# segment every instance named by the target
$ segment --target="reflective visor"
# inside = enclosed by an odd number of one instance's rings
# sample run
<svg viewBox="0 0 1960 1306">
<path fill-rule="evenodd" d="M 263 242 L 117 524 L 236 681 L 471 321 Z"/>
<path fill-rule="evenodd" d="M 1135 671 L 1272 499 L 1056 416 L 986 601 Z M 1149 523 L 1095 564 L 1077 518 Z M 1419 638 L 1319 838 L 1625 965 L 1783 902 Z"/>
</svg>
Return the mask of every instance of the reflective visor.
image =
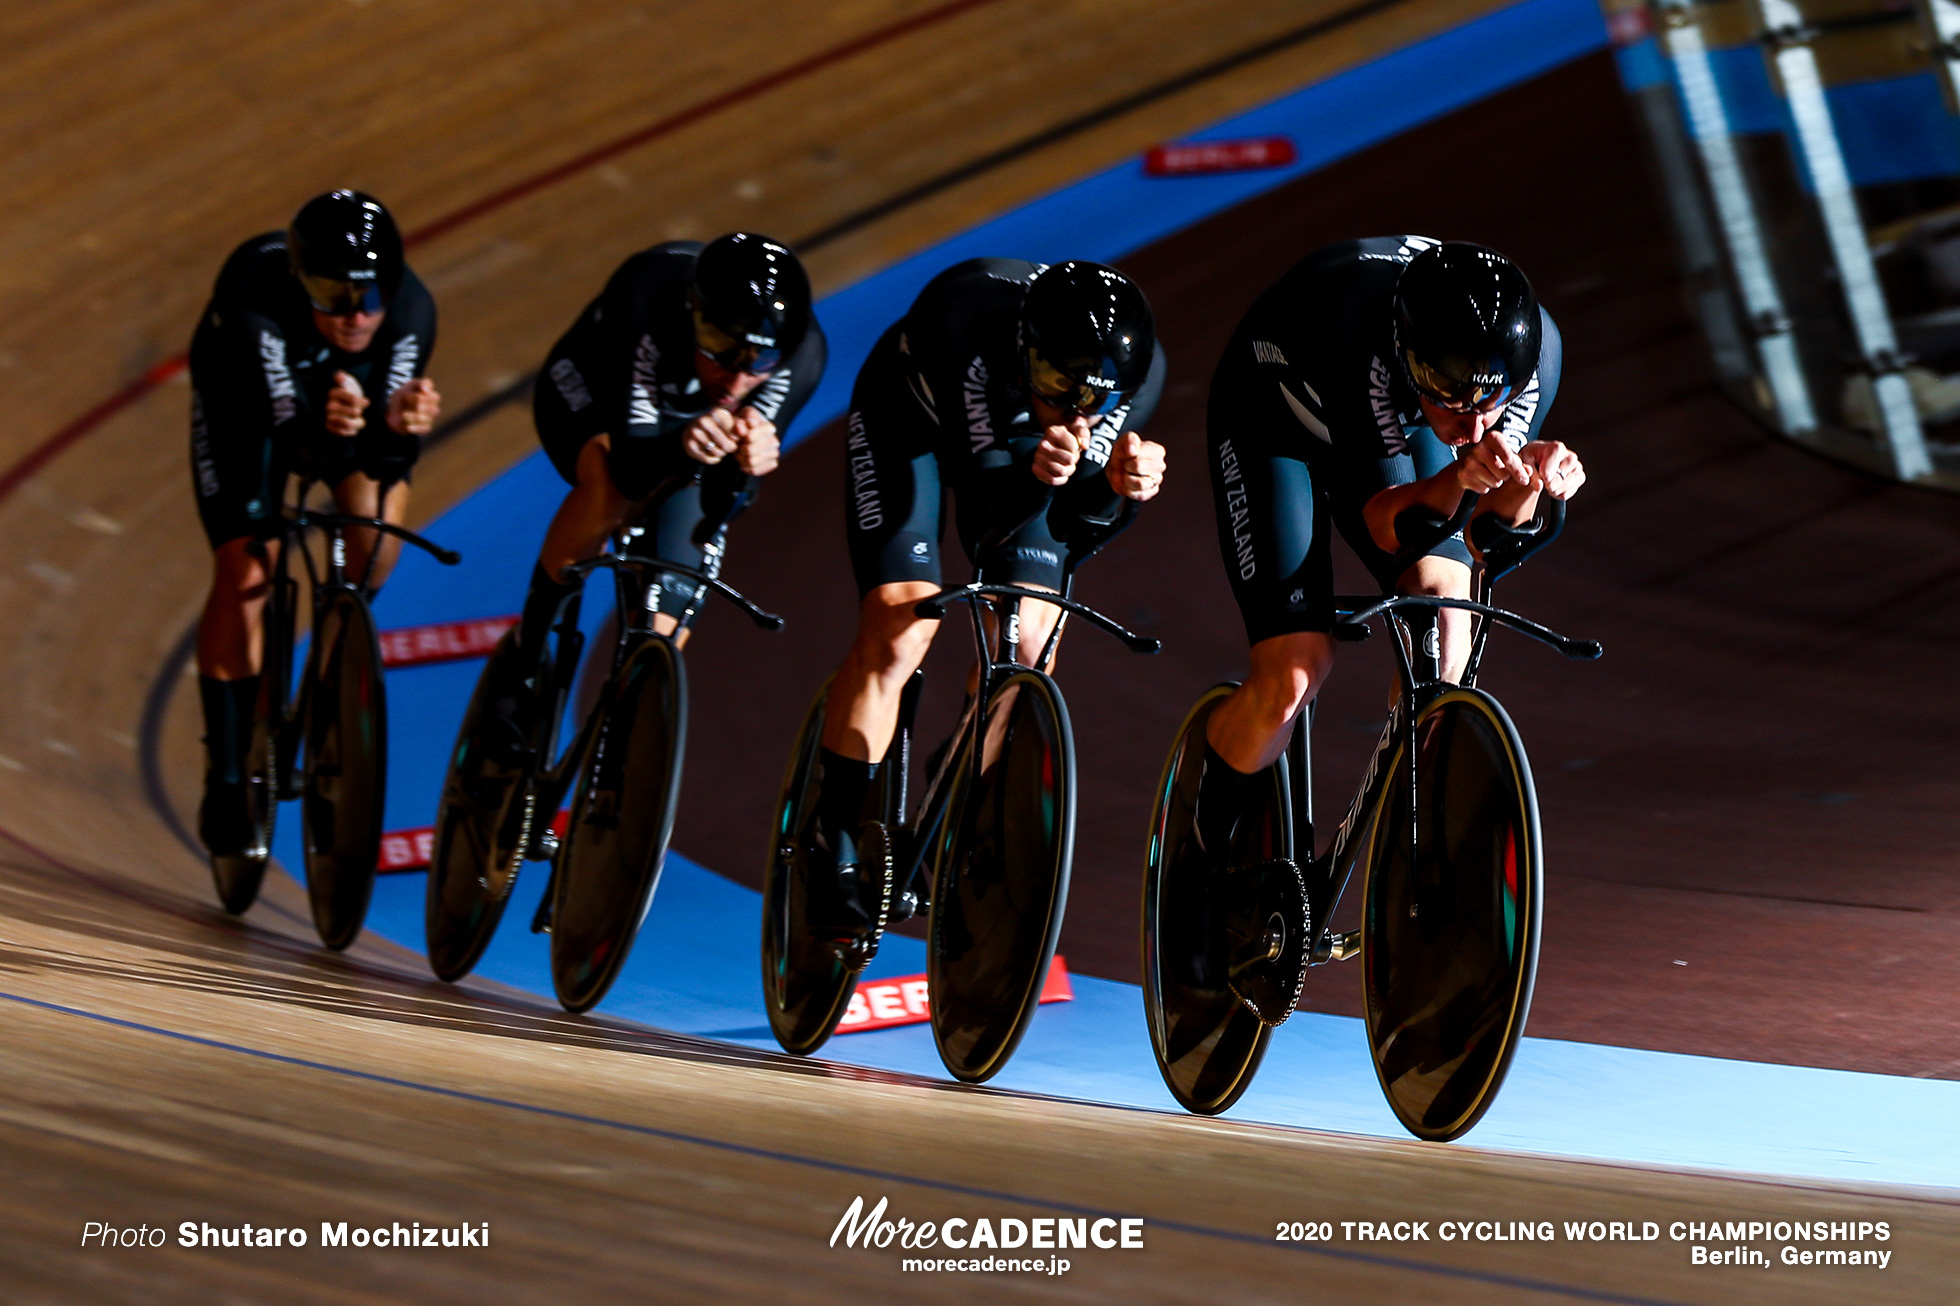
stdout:
<svg viewBox="0 0 1960 1306">
<path fill-rule="evenodd" d="M 1030 347 L 1027 352 L 1029 385 L 1034 395 L 1058 409 L 1087 416 L 1102 414 L 1117 406 L 1123 398 L 1121 392 L 1105 385 L 1096 385 L 1077 378 L 1050 362 L 1037 349 Z"/>
<path fill-rule="evenodd" d="M 374 279 L 349 280 L 302 274 L 300 280 L 314 309 L 331 316 L 347 316 L 359 313 L 374 313 L 382 311 L 384 304 L 379 284 Z"/>
<path fill-rule="evenodd" d="M 781 363 L 781 351 L 773 345 L 760 345 L 737 339 L 706 319 L 697 308 L 693 312 L 694 333 L 698 350 L 725 371 L 758 374 L 773 371 Z"/>
<path fill-rule="evenodd" d="M 1454 413 L 1489 413 L 1510 402 L 1516 388 L 1509 382 L 1490 376 L 1459 379 L 1419 359 L 1405 350 L 1403 360 L 1410 380 L 1420 392 L 1441 408 Z"/>
</svg>

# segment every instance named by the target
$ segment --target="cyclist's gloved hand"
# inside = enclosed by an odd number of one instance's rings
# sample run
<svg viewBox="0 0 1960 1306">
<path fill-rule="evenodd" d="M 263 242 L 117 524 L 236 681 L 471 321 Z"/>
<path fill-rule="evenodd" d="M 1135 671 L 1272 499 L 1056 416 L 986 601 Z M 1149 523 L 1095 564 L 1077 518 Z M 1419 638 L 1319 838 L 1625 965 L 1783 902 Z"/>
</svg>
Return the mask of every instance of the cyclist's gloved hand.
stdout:
<svg viewBox="0 0 1960 1306">
<path fill-rule="evenodd" d="M 717 407 L 708 410 L 692 420 L 683 433 L 682 447 L 685 454 L 694 461 L 713 466 L 738 449 L 741 442 L 736 430 L 736 415 L 729 410 Z"/>
<path fill-rule="evenodd" d="M 326 397 L 323 427 L 329 435 L 350 438 L 359 435 L 366 421 L 365 412 L 369 404 L 359 381 L 346 371 L 336 371 L 333 384 Z"/>
<path fill-rule="evenodd" d="M 1035 478 L 1044 484 L 1056 487 L 1066 484 L 1072 477 L 1090 440 L 1090 425 L 1085 417 L 1076 414 L 1064 425 L 1053 425 L 1044 429 L 1040 442 L 1035 449 L 1031 469 Z"/>
<path fill-rule="evenodd" d="M 1106 476 L 1112 489 L 1123 497 L 1140 502 L 1148 500 L 1156 495 L 1162 484 L 1166 465 L 1166 451 L 1160 443 L 1144 440 L 1135 430 L 1119 436 L 1106 468 Z"/>
<path fill-rule="evenodd" d="M 1532 470 L 1493 428 L 1459 450 L 1453 470 L 1459 487 L 1466 492 L 1481 494 L 1488 493 L 1508 484 L 1527 485 L 1531 480 Z"/>
<path fill-rule="evenodd" d="M 779 463 L 780 445 L 777 429 L 773 421 L 747 408 L 735 412 L 733 432 L 739 443 L 735 457 L 744 472 L 751 476 L 765 475 L 773 471 Z"/>
<path fill-rule="evenodd" d="M 1532 470 L 1532 489 L 1546 492 L 1556 499 L 1568 499 L 1584 484 L 1586 476 L 1583 464 L 1576 454 L 1561 442 L 1541 440 L 1528 443 L 1519 451 L 1519 459 Z"/>
<path fill-rule="evenodd" d="M 402 436 L 420 437 L 428 435 L 433 429 L 441 409 L 441 397 L 428 377 L 416 377 L 391 392 L 387 406 L 386 423 L 390 430 Z"/>
</svg>

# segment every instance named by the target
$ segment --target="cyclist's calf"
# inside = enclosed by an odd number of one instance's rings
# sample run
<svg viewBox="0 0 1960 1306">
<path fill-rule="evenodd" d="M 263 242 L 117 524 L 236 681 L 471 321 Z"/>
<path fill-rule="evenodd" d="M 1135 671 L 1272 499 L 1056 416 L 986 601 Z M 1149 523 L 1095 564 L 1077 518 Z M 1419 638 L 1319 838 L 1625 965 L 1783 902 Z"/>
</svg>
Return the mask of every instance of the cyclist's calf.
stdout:
<svg viewBox="0 0 1960 1306">
<path fill-rule="evenodd" d="M 1294 719 L 1318 693 L 1333 665 L 1333 639 L 1318 632 L 1299 632 L 1262 640 L 1251 648 L 1251 667 L 1243 684 L 1213 713 L 1206 732 L 1209 745 L 1235 770 L 1250 774 L 1271 765 L 1283 750 Z"/>
<path fill-rule="evenodd" d="M 256 675 L 260 668 L 262 613 L 269 592 L 271 565 L 281 543 L 242 537 L 225 542 L 214 553 L 212 583 L 200 622 L 197 648 L 199 671 L 204 675 L 226 681 Z"/>
</svg>

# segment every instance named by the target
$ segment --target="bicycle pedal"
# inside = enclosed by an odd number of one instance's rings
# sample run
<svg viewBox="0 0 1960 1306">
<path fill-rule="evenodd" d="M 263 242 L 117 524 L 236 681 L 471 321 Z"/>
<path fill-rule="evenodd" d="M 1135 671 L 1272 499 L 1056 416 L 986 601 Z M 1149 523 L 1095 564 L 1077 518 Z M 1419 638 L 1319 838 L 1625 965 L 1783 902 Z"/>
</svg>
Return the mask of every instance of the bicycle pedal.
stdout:
<svg viewBox="0 0 1960 1306">
<path fill-rule="evenodd" d="M 1339 934 L 1327 933 L 1315 942 L 1311 964 L 1318 965 L 1333 961 L 1345 961 L 1357 957 L 1361 950 L 1361 931 L 1351 931 Z"/>
</svg>

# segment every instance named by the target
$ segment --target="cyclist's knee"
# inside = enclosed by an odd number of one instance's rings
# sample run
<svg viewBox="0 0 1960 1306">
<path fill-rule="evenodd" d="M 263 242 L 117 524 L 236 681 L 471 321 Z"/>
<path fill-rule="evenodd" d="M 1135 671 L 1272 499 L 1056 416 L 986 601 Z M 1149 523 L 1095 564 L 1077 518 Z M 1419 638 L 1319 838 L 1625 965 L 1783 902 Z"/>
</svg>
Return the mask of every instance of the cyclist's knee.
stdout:
<svg viewBox="0 0 1960 1306">
<path fill-rule="evenodd" d="M 1251 668 L 1244 685 L 1276 723 L 1288 721 L 1317 694 L 1331 670 L 1334 656 L 1332 637 L 1316 632 L 1298 632 L 1262 641 L 1252 647 Z"/>
<path fill-rule="evenodd" d="M 919 618 L 914 609 L 918 602 L 938 592 L 938 587 L 926 582 L 903 582 L 879 586 L 866 596 L 861 605 L 856 651 L 860 664 L 873 675 L 907 675 L 923 661 L 940 623 Z"/>
<path fill-rule="evenodd" d="M 214 552 L 212 594 L 220 600 L 246 606 L 264 600 L 269 582 L 269 551 L 278 546 L 248 537 L 242 537 L 225 542 Z"/>
<path fill-rule="evenodd" d="M 1401 577 L 1397 588 L 1403 594 L 1461 598 L 1468 598 L 1470 594 L 1471 574 L 1470 568 L 1455 559 L 1437 556 L 1427 556 L 1417 560 Z"/>
</svg>

